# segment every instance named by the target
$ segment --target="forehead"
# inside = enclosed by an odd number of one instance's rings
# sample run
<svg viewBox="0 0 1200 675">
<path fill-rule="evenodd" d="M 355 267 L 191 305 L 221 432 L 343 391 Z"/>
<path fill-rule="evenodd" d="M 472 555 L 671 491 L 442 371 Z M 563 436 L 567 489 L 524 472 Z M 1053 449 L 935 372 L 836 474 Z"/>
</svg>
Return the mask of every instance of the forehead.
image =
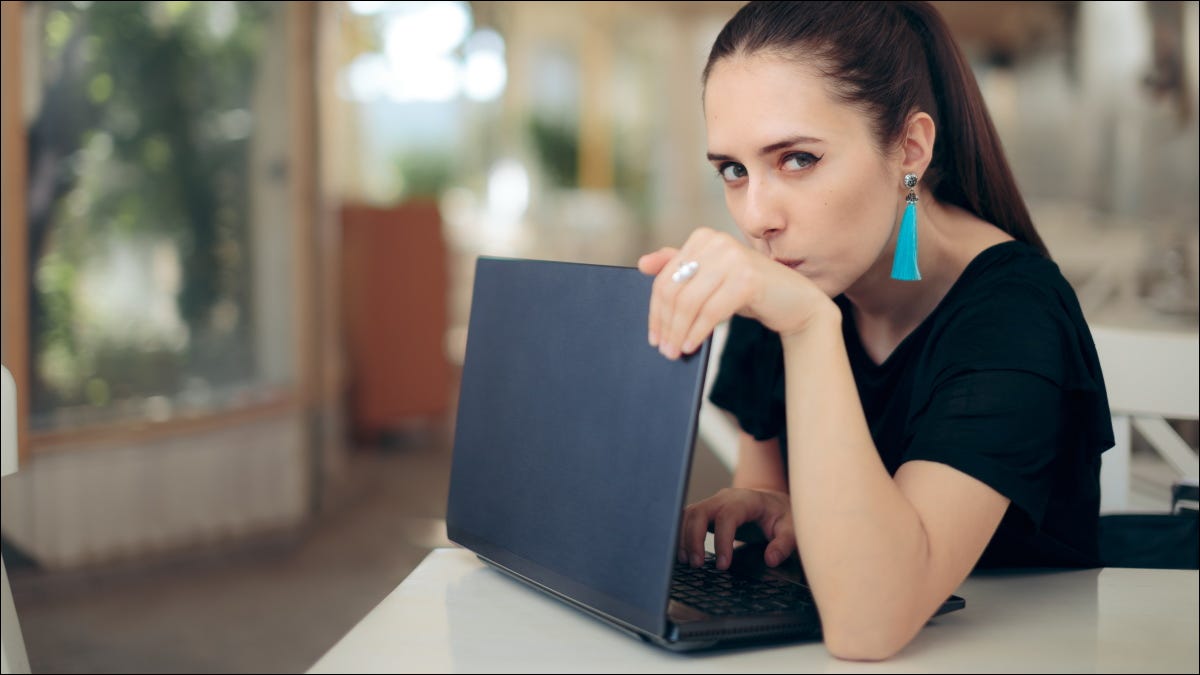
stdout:
<svg viewBox="0 0 1200 675">
<path fill-rule="evenodd" d="M 705 87 L 704 106 L 709 152 L 733 154 L 759 148 L 785 138 L 800 135 L 835 141 L 870 140 L 868 121 L 862 111 L 838 99 L 833 95 L 828 82 L 811 66 L 770 55 L 752 55 L 724 58 L 713 66 Z"/>
</svg>

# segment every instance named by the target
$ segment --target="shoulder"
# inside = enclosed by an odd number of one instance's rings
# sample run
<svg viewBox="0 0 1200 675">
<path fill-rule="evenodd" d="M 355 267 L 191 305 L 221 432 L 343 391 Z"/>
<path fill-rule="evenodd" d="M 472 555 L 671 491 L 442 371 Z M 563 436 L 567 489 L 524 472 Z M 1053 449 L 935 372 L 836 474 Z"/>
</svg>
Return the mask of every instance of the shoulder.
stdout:
<svg viewBox="0 0 1200 675">
<path fill-rule="evenodd" d="M 1003 333 L 1021 332 L 1037 328 L 1039 319 L 1055 318 L 1071 323 L 1083 320 L 1075 293 L 1054 262 L 1031 247 L 1019 242 L 1011 241 L 985 249 L 969 264 L 947 296 L 937 315 L 941 326 L 995 330 L 1000 328 Z"/>
<path fill-rule="evenodd" d="M 930 335 L 928 358 L 940 368 L 952 371 L 965 368 L 973 370 L 996 369 L 1033 372 L 1063 385 L 1081 379 L 1076 371 L 1090 372 L 1095 369 L 1096 359 L 1089 330 L 1073 290 L 1054 262 L 1026 244 L 1014 241 L 994 246 L 984 251 L 967 267 L 938 310 Z"/>
<path fill-rule="evenodd" d="M 1074 299 L 1074 293 L 1055 262 L 1029 245 L 1016 241 L 1008 241 L 990 247 L 979 253 L 964 270 L 952 292 L 961 300 L 967 299 L 976 300 L 996 294 L 1000 290 L 1000 300 L 1011 294 L 1035 296 L 1049 300 L 1065 294 Z"/>
</svg>

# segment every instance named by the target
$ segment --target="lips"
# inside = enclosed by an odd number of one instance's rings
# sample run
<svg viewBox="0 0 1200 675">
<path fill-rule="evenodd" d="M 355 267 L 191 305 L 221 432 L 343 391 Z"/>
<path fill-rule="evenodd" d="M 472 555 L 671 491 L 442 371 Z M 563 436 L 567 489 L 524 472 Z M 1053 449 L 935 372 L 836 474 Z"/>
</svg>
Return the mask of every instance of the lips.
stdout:
<svg viewBox="0 0 1200 675">
<path fill-rule="evenodd" d="M 799 270 L 804 263 L 803 259 L 796 260 L 792 260 L 782 259 L 776 258 L 775 261 L 781 264 L 791 268 L 794 270 Z"/>
</svg>

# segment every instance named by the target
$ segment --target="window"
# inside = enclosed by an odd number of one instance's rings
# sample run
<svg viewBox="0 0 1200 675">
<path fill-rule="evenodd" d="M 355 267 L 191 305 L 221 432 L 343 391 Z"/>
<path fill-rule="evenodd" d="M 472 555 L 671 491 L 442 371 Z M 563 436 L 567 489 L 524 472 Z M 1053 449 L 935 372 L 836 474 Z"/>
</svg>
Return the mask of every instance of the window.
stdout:
<svg viewBox="0 0 1200 675">
<path fill-rule="evenodd" d="M 48 2 L 25 4 L 23 73 L 28 154 L 26 203 L 29 261 L 29 420 L 32 430 L 63 430 L 114 422 L 157 421 L 215 411 L 279 397 L 295 380 L 292 199 L 290 185 L 287 4 L 248 2 Z"/>
</svg>

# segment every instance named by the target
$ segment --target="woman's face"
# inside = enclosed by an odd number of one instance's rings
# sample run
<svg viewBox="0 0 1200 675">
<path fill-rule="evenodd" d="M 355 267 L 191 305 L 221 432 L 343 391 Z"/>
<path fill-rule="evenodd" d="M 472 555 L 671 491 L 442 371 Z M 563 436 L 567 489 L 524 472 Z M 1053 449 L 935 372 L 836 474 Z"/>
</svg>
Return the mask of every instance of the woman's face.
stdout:
<svg viewBox="0 0 1200 675">
<path fill-rule="evenodd" d="M 846 291 L 874 267 L 886 277 L 890 264 L 890 243 L 894 226 L 903 209 L 905 192 L 898 158 L 885 158 L 879 151 L 865 114 L 833 98 L 823 80 L 808 67 L 771 56 L 753 55 L 722 59 L 711 69 L 705 93 L 708 157 L 724 182 L 727 206 L 735 222 L 757 250 L 805 275 L 831 297 Z"/>
</svg>

